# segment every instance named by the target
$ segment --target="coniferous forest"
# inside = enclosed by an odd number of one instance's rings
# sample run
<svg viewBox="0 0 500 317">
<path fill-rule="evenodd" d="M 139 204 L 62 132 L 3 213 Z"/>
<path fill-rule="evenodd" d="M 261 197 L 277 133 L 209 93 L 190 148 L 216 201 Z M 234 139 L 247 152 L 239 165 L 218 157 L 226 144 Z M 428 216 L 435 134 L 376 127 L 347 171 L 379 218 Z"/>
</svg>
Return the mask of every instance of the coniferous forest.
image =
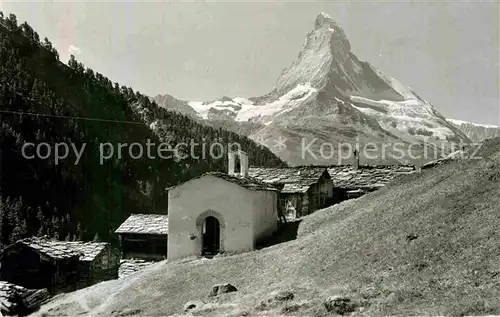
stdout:
<svg viewBox="0 0 500 317">
<path fill-rule="evenodd" d="M 210 156 L 206 153 L 214 143 L 226 144 L 237 143 L 249 154 L 250 164 L 258 166 L 280 166 L 284 164 L 276 155 L 245 137 L 232 132 L 203 125 L 185 116 L 161 108 L 148 97 L 130 88 L 113 82 L 98 72 L 86 67 L 72 56 L 67 65 L 60 61 L 58 52 L 47 38 L 42 39 L 26 22 L 19 24 L 15 15 L 0 13 L 0 246 L 4 246 L 25 237 L 47 235 L 58 240 L 86 240 L 99 239 L 116 243 L 114 231 L 130 213 L 167 213 L 167 195 L 166 188 L 208 171 L 226 171 L 227 155 Z M 204 147 L 195 147 L 195 155 L 187 155 L 185 159 L 173 158 L 163 159 L 158 157 L 152 159 L 145 155 L 140 158 L 131 157 L 126 150 L 121 157 L 115 155 L 101 163 L 100 144 L 139 143 L 146 149 L 147 140 L 155 145 L 165 141 L 172 145 L 191 142 L 204 143 Z M 85 144 L 85 149 L 78 163 L 71 147 L 67 158 L 56 161 L 53 156 L 28 159 L 23 156 L 23 146 L 28 142 L 35 144 L 48 143 L 53 151 L 57 143 L 70 144 L 79 150 Z M 35 154 L 35 147 L 25 151 L 31 155 Z"/>
</svg>

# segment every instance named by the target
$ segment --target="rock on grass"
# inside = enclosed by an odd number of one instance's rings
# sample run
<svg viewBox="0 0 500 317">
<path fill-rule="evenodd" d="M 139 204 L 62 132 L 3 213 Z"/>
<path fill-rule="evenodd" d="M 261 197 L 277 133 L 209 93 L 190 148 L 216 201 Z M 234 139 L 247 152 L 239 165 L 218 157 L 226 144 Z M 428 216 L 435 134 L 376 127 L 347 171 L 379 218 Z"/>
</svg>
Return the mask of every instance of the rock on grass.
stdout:
<svg viewBox="0 0 500 317">
<path fill-rule="evenodd" d="M 336 296 L 329 297 L 323 304 L 327 311 L 329 312 L 333 312 L 340 315 L 344 315 L 348 313 L 353 312 L 356 308 L 356 304 L 351 301 L 352 300 L 347 297 L 341 296 L 336 295 Z"/>
<path fill-rule="evenodd" d="M 277 291 L 273 292 L 257 306 L 257 309 L 262 310 L 272 307 L 274 307 L 284 302 L 293 300 L 294 298 L 294 294 L 290 291 L 286 291 L 280 290 L 282 291 Z"/>
<path fill-rule="evenodd" d="M 203 302 L 194 300 L 195 301 L 188 301 L 184 306 L 184 311 L 187 312 L 195 310 L 197 310 L 201 309 L 204 305 L 204 303 Z"/>
<path fill-rule="evenodd" d="M 218 284 L 213 286 L 211 291 L 209 295 L 209 297 L 214 297 L 223 294 L 237 291 L 237 288 L 234 286 L 228 283 L 223 283 L 225 284 Z"/>
</svg>

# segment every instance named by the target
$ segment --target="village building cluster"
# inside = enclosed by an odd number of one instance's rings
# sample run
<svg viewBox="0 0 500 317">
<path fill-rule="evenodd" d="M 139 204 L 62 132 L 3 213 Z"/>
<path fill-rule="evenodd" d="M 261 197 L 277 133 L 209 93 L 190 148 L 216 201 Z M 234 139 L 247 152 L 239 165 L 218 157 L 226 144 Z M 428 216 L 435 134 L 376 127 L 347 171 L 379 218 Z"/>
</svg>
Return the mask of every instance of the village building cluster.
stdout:
<svg viewBox="0 0 500 317">
<path fill-rule="evenodd" d="M 121 262 L 128 275 L 134 272 L 134 265 L 144 266 L 153 261 L 167 260 L 171 261 L 193 256 L 212 257 L 220 253 L 236 253 L 253 250 L 261 243 L 275 234 L 280 225 L 347 199 L 355 198 L 387 185 L 397 176 L 416 172 L 415 167 L 395 166 L 359 167 L 357 162 L 351 166 L 318 167 L 310 166 L 275 168 L 249 167 L 247 154 L 242 151 L 228 153 L 228 173 L 209 172 L 168 189 L 168 214 L 131 214 L 115 232 L 119 237 L 121 252 L 104 242 L 55 241 L 43 238 L 23 239 L 5 248 L 0 255 L 0 280 L 30 289 L 47 289 L 51 294 L 78 289 L 102 281 L 117 278 Z"/>
<path fill-rule="evenodd" d="M 291 221 L 347 199 L 355 198 L 387 185 L 397 176 L 414 173 L 416 168 L 409 166 L 359 166 L 359 162 L 349 166 L 322 167 L 308 166 L 276 168 L 248 167 L 248 155 L 242 151 L 228 153 L 228 173 L 209 172 L 168 189 L 168 215 L 133 214 L 115 232 L 120 235 L 123 257 L 150 260 L 168 259 L 172 261 L 178 259 L 193 256 L 211 257 L 219 253 L 237 253 L 255 249 L 259 243 L 271 237 L 276 231 L 280 223 Z"/>
</svg>

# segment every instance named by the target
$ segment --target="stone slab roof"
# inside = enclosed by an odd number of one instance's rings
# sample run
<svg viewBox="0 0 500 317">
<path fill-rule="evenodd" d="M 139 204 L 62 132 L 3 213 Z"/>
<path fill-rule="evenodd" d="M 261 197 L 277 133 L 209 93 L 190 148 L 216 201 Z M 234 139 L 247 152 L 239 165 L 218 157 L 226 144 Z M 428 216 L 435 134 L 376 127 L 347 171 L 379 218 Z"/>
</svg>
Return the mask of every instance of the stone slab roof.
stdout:
<svg viewBox="0 0 500 317">
<path fill-rule="evenodd" d="M 285 184 L 281 192 L 284 193 L 305 193 L 311 185 L 317 183 L 322 175 L 325 171 L 327 167 L 312 167 L 302 166 L 300 167 L 272 168 L 254 167 L 249 168 L 249 176 L 256 178 L 263 182 L 273 184 Z"/>
<path fill-rule="evenodd" d="M 309 189 L 311 185 L 312 184 L 302 184 L 298 183 L 292 184 L 294 183 L 290 184 L 285 184 L 282 191 L 281 192 L 285 194 L 302 193 L 306 193 Z"/>
<path fill-rule="evenodd" d="M 164 235 L 168 235 L 168 215 L 152 214 L 133 214 L 125 220 L 115 232 L 116 233 L 126 233 L 141 234 Z"/>
<path fill-rule="evenodd" d="M 415 173 L 417 171 L 411 166 L 366 166 L 360 167 L 356 170 L 351 166 L 336 166 L 334 167 L 329 167 L 328 170 L 332 178 L 334 187 L 353 190 L 354 189 L 362 189 L 373 190 L 385 186 L 398 176 L 402 175 Z"/>
<path fill-rule="evenodd" d="M 147 261 L 139 259 L 121 259 L 118 273 L 118 277 L 120 278 L 128 276 L 149 266 L 155 263 L 154 261 Z"/>
<path fill-rule="evenodd" d="M 226 173 L 218 172 L 208 172 L 197 177 L 193 178 L 189 181 L 207 176 L 213 176 L 225 180 L 229 182 L 234 183 L 244 188 L 257 191 L 280 191 L 283 186 L 277 186 L 260 180 L 249 175 L 249 177 L 242 177 L 238 175 L 230 175 Z M 174 188 L 183 184 L 183 183 L 173 186 L 168 189 Z"/>
<path fill-rule="evenodd" d="M 93 261 L 106 247 L 109 244 L 105 242 L 93 242 L 71 241 L 58 241 L 41 238 L 29 238 L 17 242 L 55 259 L 65 259 L 73 257 L 78 257 L 80 261 Z"/>
<path fill-rule="evenodd" d="M 463 156 L 466 152 L 459 150 L 449 154 L 448 156 L 431 161 L 426 163 L 420 168 L 425 169 L 426 169 L 434 167 L 438 165 L 447 163 L 452 162 L 458 160 L 463 157 Z"/>
</svg>

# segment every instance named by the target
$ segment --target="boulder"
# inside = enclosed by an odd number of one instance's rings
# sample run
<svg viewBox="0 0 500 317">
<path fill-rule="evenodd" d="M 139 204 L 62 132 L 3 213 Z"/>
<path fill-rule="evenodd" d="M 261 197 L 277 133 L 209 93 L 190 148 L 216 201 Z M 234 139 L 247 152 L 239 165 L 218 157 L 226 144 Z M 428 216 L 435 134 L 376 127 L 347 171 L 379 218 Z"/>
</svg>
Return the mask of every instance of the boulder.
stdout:
<svg viewBox="0 0 500 317">
<path fill-rule="evenodd" d="M 192 301 L 188 301 L 184 306 L 184 311 L 187 312 L 194 310 L 198 310 L 202 308 L 204 305 L 205 304 L 201 301 L 197 301 L 196 300 Z"/>
<path fill-rule="evenodd" d="M 297 313 L 300 310 L 310 307 L 310 302 L 308 301 L 303 301 L 301 302 L 287 302 L 283 308 L 282 306 L 281 313 L 281 314 L 285 314 L 285 315 Z"/>
<path fill-rule="evenodd" d="M 323 302 L 324 306 L 328 312 L 333 312 L 340 315 L 344 315 L 348 313 L 353 312 L 356 308 L 356 304 L 351 301 L 352 300 L 347 297 L 341 296 L 336 295 L 336 296 L 329 297 L 326 301 Z"/>
<path fill-rule="evenodd" d="M 289 301 L 294 299 L 294 294 L 290 291 L 285 291 L 281 290 L 283 291 L 278 291 L 271 293 L 271 297 L 270 298 L 275 301 Z"/>
<path fill-rule="evenodd" d="M 223 283 L 225 284 L 218 284 L 213 286 L 211 291 L 209 295 L 211 297 L 217 296 L 223 294 L 237 291 L 237 288 L 234 286 L 228 283 Z"/>
<path fill-rule="evenodd" d="M 263 310 L 272 307 L 274 307 L 284 302 L 290 301 L 294 299 L 294 295 L 291 291 L 287 291 L 282 290 L 278 291 L 273 292 L 257 306 L 257 309 Z"/>
</svg>

